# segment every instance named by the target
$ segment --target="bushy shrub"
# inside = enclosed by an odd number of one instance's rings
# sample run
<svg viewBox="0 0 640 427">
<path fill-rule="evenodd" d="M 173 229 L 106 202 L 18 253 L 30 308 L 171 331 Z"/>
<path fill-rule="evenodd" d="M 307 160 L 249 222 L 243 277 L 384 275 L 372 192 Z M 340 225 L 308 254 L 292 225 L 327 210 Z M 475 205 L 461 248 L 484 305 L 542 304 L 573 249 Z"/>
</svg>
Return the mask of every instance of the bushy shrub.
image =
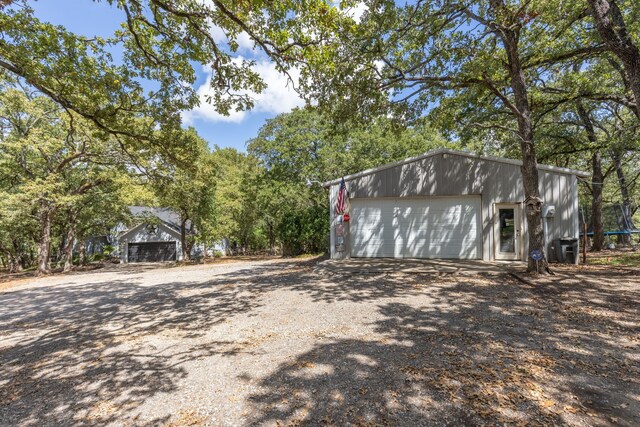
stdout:
<svg viewBox="0 0 640 427">
<path fill-rule="evenodd" d="M 102 261 L 105 259 L 105 255 L 100 253 L 97 253 L 90 256 L 90 261 Z"/>
<path fill-rule="evenodd" d="M 312 206 L 303 210 L 293 212 L 283 218 L 279 224 L 277 229 L 279 238 L 283 245 L 283 255 L 288 256 L 293 256 L 303 253 L 317 253 L 326 251 L 328 247 L 329 219 L 326 210 L 323 206 Z"/>
</svg>

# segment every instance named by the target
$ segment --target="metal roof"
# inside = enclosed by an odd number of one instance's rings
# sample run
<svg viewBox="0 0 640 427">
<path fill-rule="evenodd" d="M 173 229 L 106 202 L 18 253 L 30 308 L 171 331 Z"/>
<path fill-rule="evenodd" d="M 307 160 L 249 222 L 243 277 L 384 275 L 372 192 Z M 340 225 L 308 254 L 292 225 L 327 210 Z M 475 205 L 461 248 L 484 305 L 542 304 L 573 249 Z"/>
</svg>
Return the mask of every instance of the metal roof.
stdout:
<svg viewBox="0 0 640 427">
<path fill-rule="evenodd" d="M 135 217 L 143 217 L 147 215 L 154 216 L 158 218 L 168 226 L 177 230 L 181 230 L 181 226 L 180 215 L 175 211 L 171 209 L 167 208 L 162 208 L 142 206 L 129 206 L 129 210 L 131 214 Z"/>
<path fill-rule="evenodd" d="M 374 168 L 369 169 L 353 174 L 344 177 L 345 181 L 351 180 L 365 176 L 387 169 L 417 161 L 430 157 L 442 154 L 448 154 L 483 160 L 522 166 L 522 161 L 518 160 L 491 156 L 484 156 L 473 153 L 442 148 L 424 153 L 418 156 L 412 157 L 399 161 L 387 164 Z M 538 169 L 571 175 L 575 175 L 579 177 L 590 177 L 589 173 L 577 170 L 547 165 L 538 164 Z M 339 183 L 342 178 L 338 178 L 321 184 L 325 188 Z"/>
</svg>

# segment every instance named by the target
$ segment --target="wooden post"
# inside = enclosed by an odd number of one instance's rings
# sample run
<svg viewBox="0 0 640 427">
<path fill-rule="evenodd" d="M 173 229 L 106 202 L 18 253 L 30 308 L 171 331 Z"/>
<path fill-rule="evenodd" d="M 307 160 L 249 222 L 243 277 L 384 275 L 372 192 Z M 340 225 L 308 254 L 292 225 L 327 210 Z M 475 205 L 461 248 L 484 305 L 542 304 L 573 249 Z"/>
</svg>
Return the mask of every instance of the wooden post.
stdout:
<svg viewBox="0 0 640 427">
<path fill-rule="evenodd" d="M 587 244 L 587 226 L 586 222 L 584 222 L 583 227 L 583 243 L 582 248 L 583 262 L 586 266 L 587 260 L 586 256 L 587 254 L 587 248 L 586 250 Z"/>
</svg>

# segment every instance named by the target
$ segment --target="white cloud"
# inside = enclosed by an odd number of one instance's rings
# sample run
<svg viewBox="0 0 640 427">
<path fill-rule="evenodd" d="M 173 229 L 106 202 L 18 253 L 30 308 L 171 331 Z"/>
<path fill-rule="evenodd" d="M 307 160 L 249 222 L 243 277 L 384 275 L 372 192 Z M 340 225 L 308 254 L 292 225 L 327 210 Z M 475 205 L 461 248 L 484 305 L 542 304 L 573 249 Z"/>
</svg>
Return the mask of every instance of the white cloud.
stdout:
<svg viewBox="0 0 640 427">
<path fill-rule="evenodd" d="M 239 45 L 240 49 L 243 50 L 254 51 L 255 49 L 255 42 L 251 38 L 247 32 L 243 31 L 238 35 L 236 40 Z"/>
<path fill-rule="evenodd" d="M 235 38 L 235 40 L 238 45 L 238 51 L 241 53 L 248 53 L 257 54 L 258 50 L 253 40 L 246 31 L 241 31 Z M 211 25 L 210 32 L 215 42 L 222 46 L 228 45 L 229 41 L 228 37 L 224 30 L 220 27 L 215 25 Z"/>
<path fill-rule="evenodd" d="M 361 19 L 363 14 L 368 10 L 368 6 L 365 3 L 361 2 L 359 3 L 358 3 L 353 7 L 346 11 L 346 14 L 352 18 L 356 23 L 359 23 Z"/>
<path fill-rule="evenodd" d="M 352 6 L 347 7 L 342 5 L 341 1 L 337 0 L 332 2 L 333 6 L 341 9 L 343 14 L 353 19 L 356 23 L 360 23 L 363 14 L 369 9 L 367 5 L 363 2 L 359 2 Z"/>
<path fill-rule="evenodd" d="M 250 95 L 254 100 L 254 108 L 250 111 L 233 111 L 227 116 L 218 113 L 212 105 L 206 102 L 206 95 L 210 93 L 211 76 L 208 77 L 204 84 L 197 88 L 197 93 L 200 99 L 200 105 L 192 110 L 183 113 L 184 124 L 191 124 L 197 119 L 214 122 L 222 122 L 241 123 L 251 112 L 259 112 L 277 114 L 291 111 L 295 107 L 303 106 L 304 102 L 295 91 L 285 75 L 278 72 L 272 62 L 265 60 L 256 61 L 254 68 L 268 86 L 260 95 L 250 91 L 243 91 L 239 93 Z M 298 70 L 292 70 L 290 74 L 297 84 L 300 74 Z M 244 58 L 238 57 L 233 60 L 241 63 Z M 210 72 L 210 68 L 205 68 L 206 72 Z"/>
<path fill-rule="evenodd" d="M 211 25 L 210 28 L 210 33 L 216 43 L 225 42 L 226 42 L 227 38 L 225 33 L 223 29 L 220 27 L 215 25 Z"/>
</svg>

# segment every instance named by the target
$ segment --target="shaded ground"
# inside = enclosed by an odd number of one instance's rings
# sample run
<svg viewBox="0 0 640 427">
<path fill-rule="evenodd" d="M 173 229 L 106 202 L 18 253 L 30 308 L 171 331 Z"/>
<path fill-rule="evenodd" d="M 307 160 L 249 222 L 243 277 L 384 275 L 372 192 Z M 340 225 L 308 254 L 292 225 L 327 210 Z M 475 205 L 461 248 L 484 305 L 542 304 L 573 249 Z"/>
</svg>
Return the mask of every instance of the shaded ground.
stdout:
<svg viewBox="0 0 640 427">
<path fill-rule="evenodd" d="M 313 262 L 267 261 L 157 269 L 98 271 L 24 282 L 0 294 L 0 424 L 4 426 L 85 425 L 480 425 L 510 424 L 640 425 L 640 271 L 631 269 L 559 267 L 533 287 L 505 275 L 462 275 L 390 272 L 365 275 L 333 272 L 315 268 Z"/>
<path fill-rule="evenodd" d="M 163 268 L 171 268 L 188 265 L 209 264 L 224 264 L 240 262 L 249 262 L 273 259 L 279 259 L 280 257 L 262 255 L 258 256 L 247 256 L 239 255 L 231 257 L 209 257 L 197 260 L 173 262 L 153 263 L 143 263 L 121 264 L 119 262 L 103 261 L 97 261 L 91 262 L 85 265 L 74 266 L 72 272 L 64 272 L 62 267 L 52 268 L 52 275 L 66 275 L 91 271 L 101 269 L 105 271 L 132 271 L 149 270 Z M 38 271 L 35 268 L 17 273 L 10 273 L 6 270 L 0 268 L 0 290 L 6 289 L 24 281 L 38 277 Z M 311 255 L 311 257 L 321 258 L 316 255 Z"/>
<path fill-rule="evenodd" d="M 613 250 L 607 249 L 597 252 L 588 252 L 587 259 L 588 264 L 603 265 L 628 266 L 631 267 L 640 268 L 640 251 L 636 249 L 626 247 L 628 248 L 618 248 Z"/>
<path fill-rule="evenodd" d="M 330 274 L 364 275 L 401 273 L 412 274 L 443 274 L 477 276 L 503 275 L 506 269 L 526 270 L 526 263 L 519 261 L 497 261 L 438 259 L 412 259 L 390 258 L 353 258 L 341 260 L 329 259 L 319 262 L 318 269 L 325 271 Z"/>
</svg>

